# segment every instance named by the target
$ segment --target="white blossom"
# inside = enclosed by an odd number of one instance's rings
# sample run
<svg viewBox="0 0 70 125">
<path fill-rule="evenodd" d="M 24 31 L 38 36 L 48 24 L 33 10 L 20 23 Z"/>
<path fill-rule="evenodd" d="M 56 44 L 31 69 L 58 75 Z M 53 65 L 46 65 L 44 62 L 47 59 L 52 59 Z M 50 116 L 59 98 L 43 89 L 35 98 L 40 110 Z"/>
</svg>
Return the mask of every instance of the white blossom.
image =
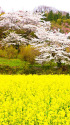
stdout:
<svg viewBox="0 0 70 125">
<path fill-rule="evenodd" d="M 24 45 L 25 41 L 27 42 L 26 43 L 28 42 L 24 39 L 26 38 L 22 38 L 22 36 L 15 33 L 16 32 L 11 32 L 6 38 L 2 40 L 4 45 L 4 42 L 6 44 L 10 44 L 11 42 L 11 46 L 13 43 L 14 45 L 19 44 L 19 46 L 22 42 Z"/>
<path fill-rule="evenodd" d="M 62 57 L 63 62 L 66 58 L 66 56 L 69 61 L 70 61 L 69 57 L 69 53 L 68 53 L 65 51 L 64 51 L 67 46 L 69 47 L 70 45 L 70 39 L 68 39 L 68 37 L 70 34 L 70 33 L 67 35 L 60 33 L 59 30 L 54 32 L 53 30 L 50 30 L 51 24 L 49 21 L 45 22 L 46 21 L 41 22 L 42 14 L 40 13 L 33 13 L 21 11 L 16 11 L 18 12 L 8 13 L 7 13 L 1 16 L 0 19 L 1 19 L 0 22 L 0 28 L 3 27 L 7 30 L 11 29 L 15 31 L 14 32 L 10 32 L 10 33 L 7 37 L 2 39 L 2 41 L 0 41 L 3 45 L 6 44 L 10 45 L 13 44 L 13 45 L 20 44 L 26 44 L 28 43 L 34 46 L 35 47 L 37 47 L 41 53 L 41 55 L 36 58 L 36 61 L 41 62 L 46 61 L 50 61 L 48 60 L 55 59 L 53 60 L 57 61 L 58 57 Z M 20 29 L 21 31 L 21 29 L 34 31 L 37 37 L 38 38 L 31 38 L 31 40 L 30 41 L 21 36 L 21 34 L 17 34 L 15 33 L 16 29 Z M 53 57 L 52 58 L 52 53 L 55 53 L 55 56 Z M 50 42 L 45 42 L 48 41 Z M 51 45 L 48 45 L 49 44 Z"/>
</svg>

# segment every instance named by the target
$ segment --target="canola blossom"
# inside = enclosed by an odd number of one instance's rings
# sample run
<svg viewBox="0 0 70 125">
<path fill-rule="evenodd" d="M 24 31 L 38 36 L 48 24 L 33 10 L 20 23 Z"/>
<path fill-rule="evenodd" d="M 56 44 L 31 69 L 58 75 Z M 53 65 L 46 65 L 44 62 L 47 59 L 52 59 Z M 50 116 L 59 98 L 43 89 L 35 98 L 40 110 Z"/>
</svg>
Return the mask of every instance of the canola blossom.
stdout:
<svg viewBox="0 0 70 125">
<path fill-rule="evenodd" d="M 0 75 L 0 125 L 70 125 L 70 76 L 68 75 Z"/>
</svg>

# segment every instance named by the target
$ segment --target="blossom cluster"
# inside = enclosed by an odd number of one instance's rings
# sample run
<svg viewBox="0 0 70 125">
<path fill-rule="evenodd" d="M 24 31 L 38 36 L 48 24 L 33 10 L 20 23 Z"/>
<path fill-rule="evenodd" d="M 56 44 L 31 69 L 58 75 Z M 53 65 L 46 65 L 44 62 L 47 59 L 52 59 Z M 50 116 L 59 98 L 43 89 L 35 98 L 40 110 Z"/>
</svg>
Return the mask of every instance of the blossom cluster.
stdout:
<svg viewBox="0 0 70 125">
<path fill-rule="evenodd" d="M 19 44 L 20 46 L 21 42 L 23 43 L 26 42 L 27 44 L 27 42 L 24 37 L 23 39 L 22 36 L 17 34 L 14 32 L 10 32 L 10 34 L 4 39 L 2 39 L 3 43 L 2 44 L 6 45 L 4 44 L 10 45 L 14 45 Z"/>
</svg>

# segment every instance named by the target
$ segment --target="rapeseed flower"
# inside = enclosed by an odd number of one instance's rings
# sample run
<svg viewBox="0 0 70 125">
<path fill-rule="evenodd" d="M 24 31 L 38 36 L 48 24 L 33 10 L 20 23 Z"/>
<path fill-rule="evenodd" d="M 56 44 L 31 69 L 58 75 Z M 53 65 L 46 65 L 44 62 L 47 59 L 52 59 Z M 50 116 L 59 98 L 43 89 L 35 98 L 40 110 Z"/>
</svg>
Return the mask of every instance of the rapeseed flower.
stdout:
<svg viewBox="0 0 70 125">
<path fill-rule="evenodd" d="M 70 76 L 68 75 L 26 75 L 0 75 L 0 125 L 38 125 L 70 125 Z"/>
</svg>

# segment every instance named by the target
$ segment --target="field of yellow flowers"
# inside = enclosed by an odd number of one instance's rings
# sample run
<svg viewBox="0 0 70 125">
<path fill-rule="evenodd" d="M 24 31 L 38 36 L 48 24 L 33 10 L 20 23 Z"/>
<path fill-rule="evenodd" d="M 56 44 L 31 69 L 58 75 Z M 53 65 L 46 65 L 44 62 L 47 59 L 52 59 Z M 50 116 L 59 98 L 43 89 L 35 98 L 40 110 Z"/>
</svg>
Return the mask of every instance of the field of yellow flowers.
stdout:
<svg viewBox="0 0 70 125">
<path fill-rule="evenodd" d="M 0 125 L 70 125 L 70 76 L 68 75 L 0 75 Z"/>
</svg>

